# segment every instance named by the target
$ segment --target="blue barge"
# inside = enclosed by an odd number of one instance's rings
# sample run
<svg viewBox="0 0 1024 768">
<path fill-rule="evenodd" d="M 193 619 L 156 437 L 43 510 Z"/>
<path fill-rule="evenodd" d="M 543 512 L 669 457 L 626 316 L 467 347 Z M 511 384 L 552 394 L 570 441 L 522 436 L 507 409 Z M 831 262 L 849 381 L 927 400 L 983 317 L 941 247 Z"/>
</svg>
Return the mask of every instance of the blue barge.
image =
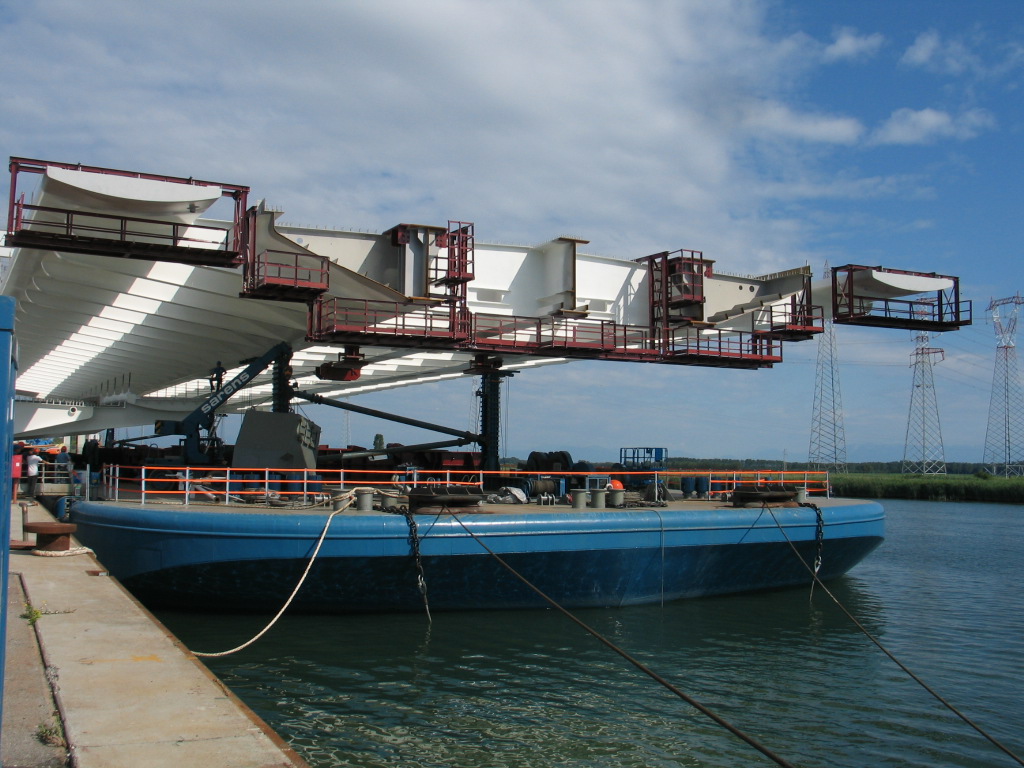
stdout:
<svg viewBox="0 0 1024 768">
<path fill-rule="evenodd" d="M 262 612 L 278 609 L 288 598 L 309 562 L 326 525 L 328 533 L 291 610 L 312 613 L 423 611 L 424 599 L 417 582 L 422 568 L 431 610 L 455 610 L 531 608 L 545 605 L 544 600 L 506 569 L 491 553 L 498 555 L 544 593 L 569 608 L 653 604 L 678 599 L 806 585 L 812 581 L 806 566 L 820 554 L 822 580 L 844 575 L 883 541 L 885 514 L 878 502 L 843 499 L 815 499 L 815 506 L 783 505 L 736 507 L 713 501 L 670 501 L 666 507 L 580 510 L 530 504 L 482 506 L 411 515 L 347 510 L 328 519 L 329 511 L 252 510 L 236 511 L 215 505 L 164 506 L 122 502 L 76 501 L 70 507 L 80 540 L 94 550 L 108 571 L 149 606 L 223 611 Z"/>
</svg>

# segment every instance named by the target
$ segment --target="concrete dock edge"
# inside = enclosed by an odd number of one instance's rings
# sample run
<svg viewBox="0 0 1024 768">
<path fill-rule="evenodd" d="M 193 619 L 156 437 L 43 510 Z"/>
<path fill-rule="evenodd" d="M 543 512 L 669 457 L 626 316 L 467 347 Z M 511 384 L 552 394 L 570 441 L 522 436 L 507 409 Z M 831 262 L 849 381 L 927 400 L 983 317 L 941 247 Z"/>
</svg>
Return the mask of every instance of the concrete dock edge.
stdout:
<svg viewBox="0 0 1024 768">
<path fill-rule="evenodd" d="M 4 768 L 40 768 L 67 764 L 79 768 L 179 768 L 183 765 L 207 765 L 228 768 L 303 768 L 307 763 L 222 683 L 88 553 L 65 556 L 36 556 L 29 549 L 10 552 L 10 584 L 3 729 L 0 740 Z M 56 708 L 67 747 L 42 745 L 40 721 Z M 40 506 L 29 507 L 29 521 L 52 521 L 52 517 Z M 21 532 L 21 509 L 11 506 L 12 540 Z M 19 614 L 33 612 L 36 649 L 27 641 L 29 622 Z"/>
</svg>

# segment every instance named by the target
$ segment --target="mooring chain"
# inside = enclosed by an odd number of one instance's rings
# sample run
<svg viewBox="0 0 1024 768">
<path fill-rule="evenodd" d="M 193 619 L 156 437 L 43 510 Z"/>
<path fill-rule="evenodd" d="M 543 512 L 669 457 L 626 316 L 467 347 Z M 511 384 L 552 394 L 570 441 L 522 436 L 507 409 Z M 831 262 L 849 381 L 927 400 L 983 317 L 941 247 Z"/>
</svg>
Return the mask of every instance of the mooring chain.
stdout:
<svg viewBox="0 0 1024 768">
<path fill-rule="evenodd" d="M 402 512 L 408 524 L 410 533 L 409 537 L 414 563 L 417 570 L 417 585 L 422 596 L 428 621 L 432 623 L 427 594 L 427 588 L 420 547 L 420 538 L 418 534 L 418 527 L 412 510 L 403 510 Z"/>
<path fill-rule="evenodd" d="M 815 576 L 819 573 L 823 559 L 824 531 L 824 523 L 823 514 L 821 508 L 812 503 L 806 502 L 800 502 L 800 506 L 814 509 L 816 516 L 816 531 L 815 535 L 816 547 L 816 551 L 813 568 Z"/>
</svg>

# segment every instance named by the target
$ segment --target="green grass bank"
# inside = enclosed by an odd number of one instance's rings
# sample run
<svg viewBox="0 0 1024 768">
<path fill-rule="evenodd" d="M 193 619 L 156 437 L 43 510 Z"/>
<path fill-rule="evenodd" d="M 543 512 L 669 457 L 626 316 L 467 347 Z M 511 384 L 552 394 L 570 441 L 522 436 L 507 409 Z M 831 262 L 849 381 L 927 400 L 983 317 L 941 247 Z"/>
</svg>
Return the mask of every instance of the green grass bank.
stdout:
<svg viewBox="0 0 1024 768">
<path fill-rule="evenodd" d="M 988 476 L 983 473 L 975 475 L 920 475 L 852 473 L 848 474 L 831 473 L 830 480 L 834 496 L 872 498 L 895 498 L 940 501 L 976 501 L 1024 504 L 1024 477 L 1002 477 Z"/>
</svg>

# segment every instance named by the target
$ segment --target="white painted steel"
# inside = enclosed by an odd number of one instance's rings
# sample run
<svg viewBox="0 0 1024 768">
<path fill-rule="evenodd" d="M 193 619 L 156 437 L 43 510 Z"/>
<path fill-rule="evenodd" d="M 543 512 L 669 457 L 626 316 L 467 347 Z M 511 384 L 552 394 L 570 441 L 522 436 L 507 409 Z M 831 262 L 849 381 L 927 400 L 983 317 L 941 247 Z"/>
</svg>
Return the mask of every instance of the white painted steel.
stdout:
<svg viewBox="0 0 1024 768">
<path fill-rule="evenodd" d="M 306 304 L 241 298 L 242 269 L 191 265 L 62 252 L 16 249 L 4 272 L 3 293 L 18 299 L 16 330 L 20 346 L 18 392 L 32 398 L 90 402 L 89 406 L 69 415 L 67 407 L 20 401 L 16 406 L 17 434 L 90 433 L 106 427 L 145 424 L 159 418 L 179 418 L 193 409 L 210 390 L 206 378 L 219 363 L 232 374 L 240 362 L 260 355 L 282 340 L 294 348 L 293 368 L 300 387 L 336 398 L 377 390 L 463 376 L 473 353 L 363 346 L 366 362 L 360 378 L 352 382 L 321 381 L 313 375 L 316 366 L 336 359 L 341 348 L 306 342 Z M 466 287 L 470 312 L 536 318 L 562 314 L 647 328 L 649 321 L 647 267 L 633 260 L 639 253 L 623 259 L 581 253 L 586 241 L 560 236 L 535 246 L 475 244 L 473 279 Z M 428 282 L 428 261 L 442 253 L 430 235 L 448 227 L 410 225 L 411 243 L 396 250 L 389 235 L 278 226 L 278 213 L 260 208 L 255 228 L 256 249 L 300 252 L 330 259 L 330 296 L 396 303 L 444 291 Z M 231 223 L 197 218 L 219 200 L 221 188 L 49 168 L 40 184 L 36 205 L 197 225 L 213 248 L 223 242 Z M 749 277 L 715 274 L 704 277 L 706 327 L 748 332 L 770 321 L 768 306 L 785 303 L 804 288 L 804 269 L 772 276 Z M 927 279 L 872 273 L 871 278 L 893 295 L 935 289 Z M 270 387 L 266 374 L 222 410 L 239 410 L 269 401 Z M 513 370 L 566 361 L 559 358 L 503 354 L 505 368 Z M 825 291 L 815 291 L 814 303 L 824 303 Z"/>
</svg>

